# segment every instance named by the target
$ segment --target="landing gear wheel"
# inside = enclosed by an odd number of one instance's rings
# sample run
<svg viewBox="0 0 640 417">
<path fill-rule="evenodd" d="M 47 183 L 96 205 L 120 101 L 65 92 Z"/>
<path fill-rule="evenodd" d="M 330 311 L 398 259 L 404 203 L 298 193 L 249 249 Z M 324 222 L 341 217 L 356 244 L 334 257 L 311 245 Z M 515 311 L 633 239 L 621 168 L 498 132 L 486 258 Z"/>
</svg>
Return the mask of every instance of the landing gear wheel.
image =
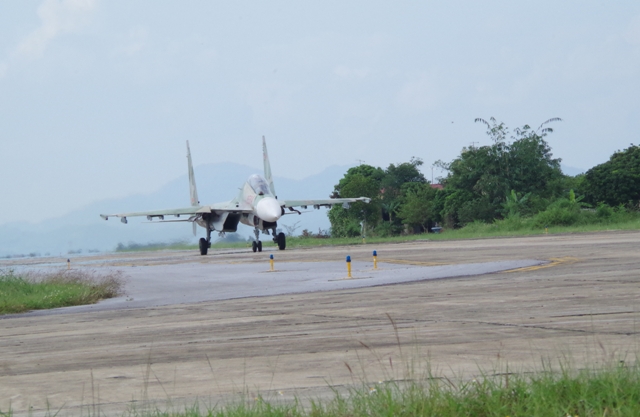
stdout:
<svg viewBox="0 0 640 417">
<path fill-rule="evenodd" d="M 258 246 L 256 242 L 257 241 L 252 241 L 252 248 L 253 252 L 256 252 L 258 247 Z"/>
<path fill-rule="evenodd" d="M 202 255 L 206 255 L 208 251 L 209 246 L 210 246 L 206 239 L 202 238 L 199 239 L 199 244 L 200 254 Z"/>
<path fill-rule="evenodd" d="M 286 239 L 285 234 L 281 232 L 281 233 L 278 234 L 276 239 L 279 250 L 285 250 L 286 246 Z"/>
<path fill-rule="evenodd" d="M 258 252 L 262 252 L 262 243 L 263 242 L 259 241 L 257 243 L 257 248 Z"/>
</svg>

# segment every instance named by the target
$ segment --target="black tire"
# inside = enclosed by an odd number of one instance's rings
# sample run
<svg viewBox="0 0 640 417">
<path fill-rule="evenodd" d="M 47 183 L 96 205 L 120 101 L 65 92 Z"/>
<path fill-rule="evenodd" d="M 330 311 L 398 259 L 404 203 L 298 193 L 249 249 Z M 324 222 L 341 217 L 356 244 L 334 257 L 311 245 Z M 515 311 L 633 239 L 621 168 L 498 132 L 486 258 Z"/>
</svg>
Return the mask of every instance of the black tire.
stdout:
<svg viewBox="0 0 640 417">
<path fill-rule="evenodd" d="M 286 246 L 286 238 L 285 234 L 281 232 L 277 236 L 277 243 L 279 250 L 285 250 Z"/>
<path fill-rule="evenodd" d="M 259 241 L 258 240 L 257 245 L 258 252 L 262 252 L 262 243 L 263 242 Z"/>
<path fill-rule="evenodd" d="M 254 241 L 252 241 L 252 251 L 255 252 L 257 251 L 257 243 Z"/>
<path fill-rule="evenodd" d="M 203 238 L 200 238 L 199 243 L 200 254 L 202 255 L 206 255 L 208 251 L 209 246 L 209 242 L 205 241 L 207 240 Z"/>
</svg>

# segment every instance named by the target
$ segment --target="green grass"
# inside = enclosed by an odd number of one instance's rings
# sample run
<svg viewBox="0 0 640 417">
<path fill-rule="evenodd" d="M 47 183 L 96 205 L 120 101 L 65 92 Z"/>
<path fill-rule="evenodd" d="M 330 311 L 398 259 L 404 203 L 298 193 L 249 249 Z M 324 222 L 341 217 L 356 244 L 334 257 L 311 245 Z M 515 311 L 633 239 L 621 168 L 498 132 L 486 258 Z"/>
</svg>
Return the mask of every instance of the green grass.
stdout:
<svg viewBox="0 0 640 417">
<path fill-rule="evenodd" d="M 76 270 L 48 273 L 39 273 L 35 272 L 19 273 L 10 270 L 8 271 L 0 271 L 0 314 L 20 313 L 32 310 L 47 309 L 79 305 L 92 304 L 104 299 L 114 297 L 120 294 L 123 280 L 118 272 L 102 275 L 90 272 Z"/>
<path fill-rule="evenodd" d="M 640 368 L 637 362 L 630 365 L 620 362 L 605 368 L 574 370 L 562 366 L 560 371 L 544 370 L 540 372 L 489 374 L 470 380 L 456 380 L 428 375 L 418 380 L 389 381 L 372 384 L 362 383 L 345 391 L 334 390 L 333 395 L 326 399 L 309 399 L 296 398 L 291 401 L 284 401 L 277 396 L 270 398 L 245 394 L 227 405 L 201 406 L 201 401 L 178 411 L 169 404 L 168 409 L 161 409 L 156 406 L 129 409 L 122 417 L 256 417 L 260 416 L 321 417 L 417 416 L 456 417 L 460 416 L 479 417 L 575 417 L 635 417 L 640 416 Z M 0 415 L 11 417 L 12 411 L 4 413 L 0 411 Z"/>
<path fill-rule="evenodd" d="M 430 234 L 429 238 L 435 240 L 481 238 L 507 236 L 517 236 L 538 235 L 547 233 L 544 227 L 530 227 L 527 225 L 519 225 L 510 220 L 501 220 L 491 224 L 482 223 L 480 222 L 472 223 L 463 228 L 454 230 L 449 230 L 439 235 L 434 235 Z M 629 222 L 590 224 L 566 226 L 548 226 L 548 234 L 583 233 L 601 231 L 624 230 L 640 230 L 640 220 L 627 221 Z"/>
<path fill-rule="evenodd" d="M 437 234 L 431 233 L 384 237 L 370 236 L 365 239 L 366 244 L 402 242 L 407 242 L 419 240 L 448 240 L 537 235 L 545 234 L 544 227 L 537 226 L 529 219 L 508 219 L 497 221 L 491 224 L 479 222 L 472 223 L 460 229 L 446 229 L 441 233 Z M 640 230 L 640 218 L 620 221 L 615 221 L 567 226 L 549 226 L 548 234 L 577 233 L 617 230 Z M 323 246 L 356 245 L 363 243 L 363 239 L 359 237 L 351 238 L 321 238 L 296 236 L 292 237 L 287 236 L 287 248 L 298 248 Z M 174 242 L 172 243 L 130 244 L 116 250 L 118 252 L 150 251 L 163 250 L 197 250 L 199 245 L 182 242 Z M 211 249 L 251 249 L 251 242 L 237 242 L 233 243 L 213 243 Z M 276 247 L 269 237 L 263 241 L 263 247 Z"/>
<path fill-rule="evenodd" d="M 513 220 L 501 220 L 490 224 L 478 222 L 470 224 L 460 229 L 446 229 L 441 233 L 437 234 L 433 233 L 383 237 L 372 236 L 365 239 L 366 244 L 397 242 L 407 242 L 419 240 L 439 240 L 476 239 L 481 238 L 538 235 L 546 234 L 544 227 L 534 227 L 526 222 L 517 222 Z M 640 219 L 634 219 L 629 221 L 567 226 L 550 226 L 547 231 L 549 234 L 578 233 L 613 230 L 640 230 Z M 355 238 L 317 238 L 287 237 L 287 247 L 307 247 L 329 245 L 354 245 L 363 243 L 363 239 L 359 237 Z"/>
<path fill-rule="evenodd" d="M 402 384 L 391 382 L 352 390 L 348 396 L 337 396 L 326 404 L 316 403 L 309 413 L 299 415 L 330 416 L 380 416 L 384 415 L 429 416 L 574 416 L 640 416 L 640 369 L 637 365 L 627 366 L 621 364 L 602 370 L 544 372 L 529 374 L 508 374 L 496 376 L 485 376 L 469 381 L 454 382 L 445 378 L 426 378 L 421 381 Z"/>
</svg>

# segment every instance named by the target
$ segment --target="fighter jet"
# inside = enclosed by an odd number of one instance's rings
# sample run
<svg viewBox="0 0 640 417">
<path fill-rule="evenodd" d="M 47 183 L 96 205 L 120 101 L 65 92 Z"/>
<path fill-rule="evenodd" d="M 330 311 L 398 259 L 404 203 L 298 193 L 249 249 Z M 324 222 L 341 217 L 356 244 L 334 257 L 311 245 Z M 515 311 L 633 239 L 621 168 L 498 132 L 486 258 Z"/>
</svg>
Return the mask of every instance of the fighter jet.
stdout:
<svg viewBox="0 0 640 417">
<path fill-rule="evenodd" d="M 350 203 L 359 201 L 369 203 L 369 197 L 302 200 L 283 200 L 278 198 L 274 186 L 265 138 L 263 138 L 264 177 L 256 174 L 250 176 L 241 188 L 239 194 L 233 199 L 229 201 L 207 205 L 200 205 L 196 185 L 189 145 L 187 140 L 187 156 L 191 206 L 185 208 L 112 214 L 99 214 L 103 219 L 107 220 L 111 217 L 119 217 L 122 223 L 127 224 L 127 217 L 146 216 L 150 222 L 155 218 L 165 222 L 173 222 L 180 221 L 192 223 L 194 235 L 196 235 L 196 224 L 206 229 L 206 238 L 199 238 L 200 255 L 206 255 L 211 245 L 211 235 L 213 231 L 218 231 L 221 237 L 226 232 L 236 232 L 239 222 L 254 228 L 255 238 L 252 244 L 252 252 L 262 252 L 262 243 L 259 239 L 261 231 L 268 236 L 271 232 L 272 238 L 280 250 L 286 250 L 286 238 L 284 233 L 277 233 L 277 221 L 285 214 L 303 214 L 294 207 L 306 209 L 310 206 L 316 209 L 340 204 L 347 209 Z M 187 220 L 165 220 L 165 216 L 190 216 Z M 285 209 L 289 209 L 289 213 L 285 213 Z"/>
</svg>

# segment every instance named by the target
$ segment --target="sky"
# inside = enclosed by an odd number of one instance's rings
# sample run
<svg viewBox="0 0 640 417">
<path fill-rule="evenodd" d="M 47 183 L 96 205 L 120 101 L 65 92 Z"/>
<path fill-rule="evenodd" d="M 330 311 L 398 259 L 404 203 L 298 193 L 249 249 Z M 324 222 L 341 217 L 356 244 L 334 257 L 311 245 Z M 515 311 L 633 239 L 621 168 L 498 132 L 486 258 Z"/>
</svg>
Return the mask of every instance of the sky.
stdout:
<svg viewBox="0 0 640 417">
<path fill-rule="evenodd" d="M 0 2 L 0 224 L 23 221 L 36 222 L 59 216 L 94 201 L 153 191 L 186 172 L 185 139 L 190 141 L 194 164 L 236 162 L 261 169 L 261 136 L 266 135 L 274 175 L 300 179 L 320 172 L 329 165 L 355 165 L 361 162 L 383 167 L 415 157 L 423 158 L 425 175 L 430 179 L 432 162 L 453 160 L 465 145 L 489 143 L 483 126 L 473 119 L 494 117 L 512 128 L 528 124 L 535 127 L 551 117 L 560 117 L 547 141 L 566 166 L 588 169 L 607 160 L 612 153 L 640 140 L 640 1 L 447 1 L 219 1 L 25 0 Z M 328 190 L 310 190 L 310 197 L 324 196 Z"/>
</svg>

